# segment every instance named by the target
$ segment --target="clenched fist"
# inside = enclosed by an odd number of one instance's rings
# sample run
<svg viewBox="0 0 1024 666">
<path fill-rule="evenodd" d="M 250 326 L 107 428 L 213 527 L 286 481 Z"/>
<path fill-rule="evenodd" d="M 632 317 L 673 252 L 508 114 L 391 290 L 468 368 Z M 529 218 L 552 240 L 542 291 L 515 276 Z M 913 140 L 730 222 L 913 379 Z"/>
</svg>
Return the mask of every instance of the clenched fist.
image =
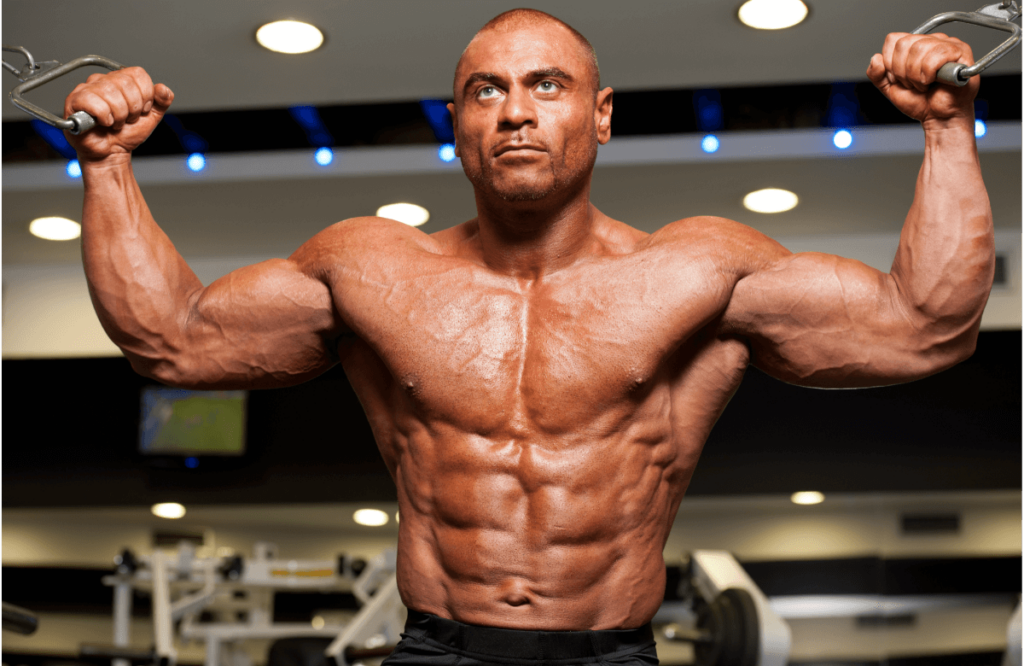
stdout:
<svg viewBox="0 0 1024 666">
<path fill-rule="evenodd" d="M 973 102 L 980 84 L 978 77 L 972 77 L 965 87 L 956 87 L 936 82 L 936 76 L 939 69 L 948 62 L 958 62 L 969 66 L 975 64 L 970 46 L 958 39 L 939 33 L 920 35 L 905 33 L 891 33 L 886 38 L 882 53 L 873 55 L 866 75 L 900 111 L 926 125 L 958 118 L 973 119 Z"/>
<path fill-rule="evenodd" d="M 105 74 L 94 74 L 72 91 L 65 101 L 65 118 L 78 111 L 84 111 L 95 118 L 97 125 L 94 129 L 76 136 L 65 131 L 66 138 L 76 150 L 81 161 L 100 161 L 112 155 L 130 153 L 148 138 L 171 105 L 174 94 L 165 84 L 154 84 L 146 71 L 139 67 L 131 67 Z"/>
</svg>

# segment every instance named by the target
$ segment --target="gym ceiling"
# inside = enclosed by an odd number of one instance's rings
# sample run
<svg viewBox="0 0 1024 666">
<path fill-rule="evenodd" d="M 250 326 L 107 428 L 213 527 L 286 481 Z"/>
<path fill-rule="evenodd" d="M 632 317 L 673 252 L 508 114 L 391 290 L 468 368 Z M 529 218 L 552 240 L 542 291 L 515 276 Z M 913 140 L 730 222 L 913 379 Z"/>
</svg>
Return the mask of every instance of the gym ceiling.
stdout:
<svg viewBox="0 0 1024 666">
<path fill-rule="evenodd" d="M 155 3 L 109 0 L 82 9 L 59 0 L 5 1 L 2 43 L 25 46 L 39 59 L 63 61 L 94 52 L 127 65 L 140 65 L 175 90 L 174 114 L 216 112 L 225 128 L 253 111 L 307 105 L 391 104 L 450 98 L 454 65 L 472 34 L 495 14 L 520 4 L 490 0 L 302 2 L 202 1 Z M 620 2 L 616 0 L 548 0 L 531 4 L 567 21 L 592 40 L 599 57 L 603 83 L 621 93 L 865 82 L 865 68 L 889 31 L 909 31 L 943 10 L 976 8 L 965 0 L 810 2 L 810 17 L 792 29 L 758 32 L 739 23 L 733 4 L 712 0 Z M 840 153 L 826 141 L 825 147 L 778 159 L 748 151 L 731 160 L 710 158 L 667 164 L 644 151 L 627 166 L 598 168 L 594 203 L 611 215 L 650 232 L 673 219 L 699 214 L 726 215 L 782 239 L 840 235 L 897 233 L 908 207 L 919 158 L 918 148 L 835 162 L 835 172 L 823 171 L 818 158 Z M 287 255 L 318 230 L 343 218 L 374 213 L 378 206 L 400 200 L 422 203 L 432 215 L 424 230 L 430 233 L 473 217 L 471 190 L 455 163 L 411 175 L 394 162 L 338 179 L 297 170 L 264 151 L 253 153 L 247 169 L 218 178 L 213 162 L 203 177 L 183 182 L 155 176 L 149 191 L 158 219 L 187 257 L 261 257 Z M 4 264 L 76 264 L 78 243 L 45 243 L 24 233 L 29 220 L 45 213 L 79 217 L 80 185 L 48 180 L 45 174 L 4 167 Z M 999 228 L 1020 232 L 1019 132 L 1015 144 L 990 136 L 985 162 Z M 262 23 L 296 17 L 322 28 L 326 44 L 312 53 L 286 56 L 259 47 L 254 32 Z M 739 202 L 748 191 L 775 185 L 797 192 L 803 204 L 786 214 L 762 215 L 746 211 Z M 72 75 L 28 94 L 39 105 L 57 111 L 76 78 Z M 998 43 L 1004 34 L 960 24 L 948 31 L 971 41 L 978 53 Z M 269 136 L 293 121 L 251 124 L 252 150 L 258 151 Z M 989 76 L 1021 73 L 1020 48 L 989 69 Z M 3 121 L 25 121 L 25 113 L 5 102 Z M 624 137 L 601 151 L 611 153 L 632 146 Z M 343 170 L 350 161 L 340 154 L 332 168 Z M 673 113 L 658 99 L 651 113 Z M 693 113 L 687 94 L 678 113 Z M 731 145 L 726 139 L 718 157 L 724 157 Z M 855 140 L 850 155 L 865 145 Z M 8 88 L 16 80 L 5 73 Z"/>
<path fill-rule="evenodd" d="M 450 97 L 454 65 L 472 34 L 492 16 L 522 3 L 484 0 L 353 0 L 347 2 L 216 0 L 159 3 L 112 0 L 86 5 L 53 0 L 4 0 L 2 42 L 27 47 L 38 60 L 67 60 L 93 53 L 143 68 L 176 91 L 174 111 L 186 125 L 210 117 L 226 129 L 245 119 L 253 149 L 209 156 L 209 168 L 195 175 L 183 172 L 184 153 L 138 159 L 137 170 L 155 216 L 205 281 L 251 261 L 288 254 L 321 228 L 397 200 L 419 203 L 430 209 L 429 233 L 474 217 L 472 191 L 457 164 L 442 164 L 430 142 L 338 148 L 332 173 L 311 165 L 312 147 L 275 150 L 265 144 L 291 121 L 252 122 L 297 105 L 383 109 Z M 65 159 L 9 160 L 5 146 L 3 185 L 4 370 L 8 379 L 22 377 L 33 389 L 6 393 L 5 411 L 45 424 L 61 448 L 5 448 L 5 505 L 62 505 L 70 497 L 96 504 L 141 502 L 175 484 L 200 503 L 388 499 L 393 489 L 361 424 L 347 432 L 351 483 L 309 483 L 309 475 L 324 471 L 322 451 L 335 446 L 337 416 L 361 418 L 343 376 L 336 371 L 303 389 L 260 393 L 262 414 L 290 418 L 308 408 L 304 455 L 288 447 L 290 436 L 268 424 L 260 434 L 254 477 L 235 469 L 218 470 L 209 483 L 187 480 L 166 469 L 132 469 L 136 378 L 98 328 L 81 277 L 79 242 L 43 241 L 27 233 L 28 221 L 43 214 L 80 219 L 81 185 L 64 174 Z M 924 383 L 843 397 L 781 385 L 753 372 L 712 436 L 694 482 L 693 493 L 786 492 L 811 477 L 821 489 L 847 492 L 1019 488 L 1020 459 L 1020 249 L 1021 205 L 1020 101 L 979 146 L 997 225 L 997 249 L 1005 256 L 1007 281 L 992 297 L 984 328 L 992 341 L 973 363 Z M 887 270 L 920 163 L 919 129 L 905 124 L 854 128 L 854 146 L 845 154 L 831 147 L 828 127 L 724 132 L 719 156 L 700 153 L 698 134 L 613 137 L 595 172 L 594 201 L 604 212 L 647 231 L 689 214 L 717 214 L 739 220 L 780 239 L 792 249 L 840 252 Z M 618 118 L 642 126 L 646 102 L 653 118 L 693 112 L 691 98 L 697 89 L 744 90 L 754 106 L 783 90 L 866 82 L 865 68 L 889 31 L 909 31 L 936 13 L 977 8 L 964 0 L 809 1 L 811 16 L 795 29 L 754 32 L 738 22 L 734 4 L 715 0 L 548 0 L 528 4 L 569 22 L 591 40 L 599 56 L 603 84 L 616 89 Z M 259 25 L 288 17 L 319 25 L 327 40 L 316 52 L 292 57 L 263 50 L 254 39 Z M 801 205 L 785 214 L 759 215 L 741 207 L 744 193 L 773 185 L 800 195 Z M 61 419 L 27 401 L 56 384 L 75 399 L 74 411 Z M 32 101 L 56 112 L 76 79 L 72 76 L 28 94 Z M 86 425 L 113 437 L 109 451 L 84 456 L 76 438 Z M 1020 48 L 984 75 L 1020 86 Z M 948 30 L 984 52 L 1002 36 L 967 26 Z M 27 116 L 6 102 L 3 111 L 5 145 Z M 339 402 L 347 401 L 320 424 L 317 419 Z M 121 406 L 110 407 L 116 391 L 126 392 Z M 114 425 L 112 414 L 124 412 L 127 424 Z M 758 140 L 734 149 L 742 136 Z"/>
</svg>

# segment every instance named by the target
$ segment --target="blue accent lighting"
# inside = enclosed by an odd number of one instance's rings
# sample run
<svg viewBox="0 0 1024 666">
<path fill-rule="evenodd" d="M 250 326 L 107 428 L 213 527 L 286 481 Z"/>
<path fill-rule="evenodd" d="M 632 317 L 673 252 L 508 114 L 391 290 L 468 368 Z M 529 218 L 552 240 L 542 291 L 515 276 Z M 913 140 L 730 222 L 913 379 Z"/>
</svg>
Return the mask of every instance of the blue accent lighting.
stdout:
<svg viewBox="0 0 1024 666">
<path fill-rule="evenodd" d="M 184 151 L 191 154 L 205 152 L 209 146 L 205 139 L 198 134 L 189 130 L 185 129 L 179 118 L 172 114 L 166 114 L 163 118 L 163 123 L 169 127 L 175 134 L 178 139 L 179 143 Z"/>
<path fill-rule="evenodd" d="M 720 148 L 720 140 L 714 134 L 708 134 L 701 140 L 701 147 L 704 152 L 709 153 L 714 153 Z"/>
<path fill-rule="evenodd" d="M 699 90 L 694 93 L 693 102 L 699 132 L 712 132 L 723 129 L 724 124 L 724 113 L 720 93 L 716 90 Z"/>
<path fill-rule="evenodd" d="M 315 151 L 314 158 L 317 164 L 321 166 L 328 166 L 333 162 L 334 156 L 333 151 L 327 147 L 321 147 Z"/>
<path fill-rule="evenodd" d="M 326 148 L 332 146 L 334 142 L 333 137 L 325 125 L 316 107 L 307 105 L 290 107 L 289 112 L 295 121 L 301 126 L 307 137 L 308 142 L 313 146 L 319 148 Z"/>
<path fill-rule="evenodd" d="M 442 143 L 451 143 L 455 140 L 452 120 L 448 110 L 446 101 L 437 99 L 425 99 L 420 101 L 421 109 L 437 140 Z"/>
<path fill-rule="evenodd" d="M 191 153 L 187 159 L 187 165 L 190 170 L 194 172 L 202 171 L 206 165 L 206 157 L 201 153 Z"/>
<path fill-rule="evenodd" d="M 31 119 L 31 128 L 53 149 L 66 159 L 71 160 L 76 159 L 76 153 L 65 137 L 62 131 L 38 119 Z"/>
<path fill-rule="evenodd" d="M 987 126 L 984 120 L 977 119 L 975 122 L 975 134 L 976 138 L 984 137 L 987 133 Z"/>
<path fill-rule="evenodd" d="M 78 179 L 82 176 L 82 172 L 80 164 L 77 159 L 72 159 L 67 162 L 66 168 L 66 172 L 69 177 Z"/>
<path fill-rule="evenodd" d="M 852 134 L 846 130 L 838 130 L 833 137 L 833 142 L 836 147 L 843 150 L 847 149 L 852 145 L 853 139 Z"/>
<path fill-rule="evenodd" d="M 190 469 L 194 469 L 198 467 L 200 461 L 195 457 L 191 456 L 186 458 L 184 462 L 186 467 Z"/>
<path fill-rule="evenodd" d="M 827 127 L 839 128 L 857 126 L 860 115 L 859 102 L 856 92 L 856 85 L 852 83 L 838 83 L 833 85 L 828 102 L 826 121 Z"/>
<path fill-rule="evenodd" d="M 456 159 L 455 146 L 451 143 L 446 143 L 439 147 L 438 154 L 441 160 L 447 163 L 449 163 Z"/>
</svg>

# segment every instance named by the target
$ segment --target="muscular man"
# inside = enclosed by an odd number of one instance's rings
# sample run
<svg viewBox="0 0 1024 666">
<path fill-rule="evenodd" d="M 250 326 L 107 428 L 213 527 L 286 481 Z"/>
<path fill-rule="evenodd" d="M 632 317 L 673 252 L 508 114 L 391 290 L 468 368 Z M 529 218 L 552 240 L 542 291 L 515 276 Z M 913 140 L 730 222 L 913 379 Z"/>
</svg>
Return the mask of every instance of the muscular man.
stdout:
<svg viewBox="0 0 1024 666">
<path fill-rule="evenodd" d="M 992 219 L 973 137 L 973 105 L 978 79 L 960 89 L 932 83 L 942 63 L 973 63 L 969 46 L 941 35 L 890 34 L 866 74 L 899 109 L 923 123 L 926 155 L 892 269 L 887 275 L 854 260 L 816 253 L 793 254 L 751 228 L 717 217 L 681 219 L 649 236 L 601 213 L 588 200 L 597 147 L 609 141 L 613 90 L 600 88 L 596 59 L 588 42 L 565 23 L 530 9 L 497 16 L 474 37 L 457 65 L 452 112 L 461 163 L 474 188 L 478 217 L 430 236 L 394 221 L 370 217 L 345 220 L 320 232 L 291 256 L 240 269 L 204 288 L 154 221 L 132 175 L 130 153 L 152 132 L 174 95 L 137 68 L 92 77 L 69 96 L 65 111 L 86 110 L 104 127 L 70 140 L 78 150 L 84 175 L 83 253 L 98 318 L 138 372 L 174 386 L 263 388 L 296 384 L 341 363 L 362 403 L 397 489 L 401 513 L 397 581 L 411 621 L 394 663 L 509 663 L 508 658 L 656 664 L 650 622 L 661 602 L 666 581 L 662 549 L 707 436 L 751 364 L 784 381 L 812 387 L 861 387 L 910 381 L 945 369 L 972 355 L 994 270 Z"/>
</svg>

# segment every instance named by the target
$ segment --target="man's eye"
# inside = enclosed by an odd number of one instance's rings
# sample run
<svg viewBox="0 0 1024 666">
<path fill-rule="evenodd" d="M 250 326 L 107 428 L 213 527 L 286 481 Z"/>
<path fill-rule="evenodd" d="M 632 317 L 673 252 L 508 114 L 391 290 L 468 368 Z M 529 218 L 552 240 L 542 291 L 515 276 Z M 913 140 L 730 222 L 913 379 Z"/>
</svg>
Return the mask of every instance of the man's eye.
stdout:
<svg viewBox="0 0 1024 666">
<path fill-rule="evenodd" d="M 497 91 L 495 87 L 490 86 L 486 86 L 479 91 L 478 95 L 481 97 L 489 97 L 494 96 Z"/>
<path fill-rule="evenodd" d="M 544 92 L 549 92 L 553 91 L 556 87 L 554 83 L 550 81 L 543 81 L 538 87 Z"/>
</svg>

